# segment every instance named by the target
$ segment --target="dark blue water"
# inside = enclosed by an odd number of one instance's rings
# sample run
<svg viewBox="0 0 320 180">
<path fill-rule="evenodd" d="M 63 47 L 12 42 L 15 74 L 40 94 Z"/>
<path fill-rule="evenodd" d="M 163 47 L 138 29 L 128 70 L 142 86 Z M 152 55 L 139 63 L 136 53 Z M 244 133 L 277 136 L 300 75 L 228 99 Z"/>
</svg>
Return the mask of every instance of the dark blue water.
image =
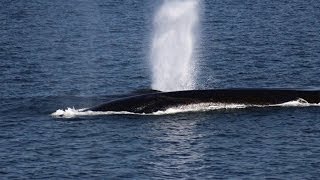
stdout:
<svg viewBox="0 0 320 180">
<path fill-rule="evenodd" d="M 0 8 L 0 145 L 0 177 L 14 179 L 28 178 L 53 179 L 71 178 L 144 179 L 166 179 L 170 178 L 195 179 L 220 179 L 233 178 L 256 179 L 269 178 L 292 179 L 314 179 L 320 176 L 320 107 L 279 107 L 234 109 L 155 116 L 127 115 L 82 116 L 69 119 L 58 119 L 49 115 L 58 109 L 70 107 L 80 108 L 89 107 L 128 94 L 133 94 L 150 88 L 150 72 L 148 64 L 148 54 L 152 29 L 152 18 L 155 10 L 162 1 L 133 0 L 124 2 L 112 0 L 106 1 L 101 0 L 89 1 L 72 0 L 66 1 L 57 0 L 45 1 L 2 0 Z M 199 75 L 197 80 L 198 88 L 263 87 L 274 87 L 320 89 L 320 1 L 305 1 L 301 0 L 287 1 L 262 1 L 244 0 L 210 1 L 202 1 L 201 31 L 198 58 Z"/>
</svg>

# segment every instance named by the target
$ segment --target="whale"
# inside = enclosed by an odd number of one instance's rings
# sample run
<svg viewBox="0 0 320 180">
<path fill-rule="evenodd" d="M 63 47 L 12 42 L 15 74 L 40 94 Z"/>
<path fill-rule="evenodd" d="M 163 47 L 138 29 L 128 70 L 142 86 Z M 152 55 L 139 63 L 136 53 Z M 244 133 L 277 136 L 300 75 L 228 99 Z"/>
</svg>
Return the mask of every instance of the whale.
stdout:
<svg viewBox="0 0 320 180">
<path fill-rule="evenodd" d="M 237 89 L 217 89 L 195 90 L 164 92 L 156 92 L 131 96 L 113 100 L 85 110 L 86 111 L 123 111 L 135 113 L 144 113 L 146 114 L 165 110 L 169 108 L 185 105 L 205 103 L 239 104 L 250 105 L 275 105 L 297 100 L 307 103 L 316 104 L 320 104 L 320 90 L 283 89 L 265 89 L 263 88 L 257 89 L 239 88 Z"/>
</svg>

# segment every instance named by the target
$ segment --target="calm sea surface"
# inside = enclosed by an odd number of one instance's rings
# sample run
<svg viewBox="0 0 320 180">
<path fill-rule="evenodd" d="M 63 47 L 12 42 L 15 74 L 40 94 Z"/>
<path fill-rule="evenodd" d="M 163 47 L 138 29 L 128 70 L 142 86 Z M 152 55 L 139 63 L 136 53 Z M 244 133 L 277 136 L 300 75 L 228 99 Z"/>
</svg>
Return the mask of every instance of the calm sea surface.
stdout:
<svg viewBox="0 0 320 180">
<path fill-rule="evenodd" d="M 54 0 L 50 1 L 32 0 L 1 0 L 0 13 L 0 177 L 4 179 L 26 179 L 37 178 L 41 179 L 94 178 L 116 179 L 120 178 L 137 179 L 224 179 L 228 178 L 259 179 L 267 178 L 286 179 L 317 179 L 320 175 L 320 107 L 279 107 L 234 109 L 153 116 L 131 115 L 119 115 L 87 116 L 68 119 L 54 118 L 50 114 L 58 109 L 70 107 L 80 108 L 89 107 L 124 95 L 137 93 L 150 88 L 151 80 L 148 58 L 154 11 L 159 7 L 162 1 L 132 0 L 128 1 L 104 0 L 85 1 L 81 0 Z M 320 89 L 320 1 L 295 0 L 291 1 L 281 0 L 258 1 L 250 0 L 203 0 L 197 62 L 199 74 L 197 80 L 198 88 L 269 87 Z"/>
</svg>

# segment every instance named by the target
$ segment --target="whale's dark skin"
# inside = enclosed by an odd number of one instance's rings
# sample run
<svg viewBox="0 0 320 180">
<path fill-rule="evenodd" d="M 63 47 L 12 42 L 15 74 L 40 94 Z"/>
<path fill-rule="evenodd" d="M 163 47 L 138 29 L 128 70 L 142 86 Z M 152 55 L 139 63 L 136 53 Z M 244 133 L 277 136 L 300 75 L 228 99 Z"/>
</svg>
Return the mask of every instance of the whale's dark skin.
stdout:
<svg viewBox="0 0 320 180">
<path fill-rule="evenodd" d="M 194 90 L 184 91 L 162 92 L 140 95 L 117 99 L 86 110 L 93 111 L 124 111 L 136 113 L 150 113 L 176 106 L 201 103 L 231 103 L 235 104 L 258 105 L 266 105 L 279 104 L 299 99 L 299 98 L 303 99 L 309 103 L 320 103 L 320 90 L 307 90 L 285 89 L 216 89 L 212 90 Z"/>
</svg>

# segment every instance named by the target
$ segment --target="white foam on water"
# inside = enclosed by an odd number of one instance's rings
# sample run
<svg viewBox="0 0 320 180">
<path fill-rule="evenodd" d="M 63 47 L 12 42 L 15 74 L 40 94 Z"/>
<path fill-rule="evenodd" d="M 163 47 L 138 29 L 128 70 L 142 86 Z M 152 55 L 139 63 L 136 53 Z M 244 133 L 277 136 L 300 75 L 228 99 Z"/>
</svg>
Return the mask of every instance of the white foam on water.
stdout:
<svg viewBox="0 0 320 180">
<path fill-rule="evenodd" d="M 135 113 L 124 111 L 86 111 L 86 107 L 82 109 L 68 108 L 64 110 L 60 109 L 57 110 L 53 113 L 50 115 L 56 118 L 74 118 L 80 116 L 87 116 L 108 115 L 159 115 L 165 115 L 181 113 L 188 112 L 201 112 L 213 110 L 226 109 L 234 109 L 245 108 L 248 106 L 241 104 L 231 104 L 211 103 L 201 103 L 197 104 L 194 104 L 184 105 L 173 107 L 168 108 L 168 109 L 147 114 L 148 113 Z"/>
<path fill-rule="evenodd" d="M 204 103 L 184 105 L 169 108 L 165 110 L 152 113 L 148 114 L 144 113 L 135 113 L 123 111 L 86 111 L 86 107 L 82 109 L 68 108 L 64 110 L 59 109 L 55 112 L 51 114 L 53 117 L 60 118 L 74 118 L 80 116 L 85 116 L 108 115 L 167 115 L 180 113 L 193 112 L 200 112 L 220 110 L 227 109 L 241 109 L 253 107 L 261 108 L 274 107 L 311 107 L 315 106 L 320 107 L 320 103 L 309 103 L 303 99 L 299 99 L 283 103 L 279 104 L 267 105 L 255 105 L 237 104 L 215 103 Z"/>
<path fill-rule="evenodd" d="M 169 108 L 163 111 L 158 111 L 151 114 L 156 115 L 160 115 L 173 114 L 189 112 L 201 112 L 217 110 L 224 109 L 240 109 L 248 107 L 246 106 L 248 105 L 240 104 L 233 104 L 215 103 L 198 103 L 200 104 L 195 104 L 185 105 L 174 107 Z"/>
<path fill-rule="evenodd" d="M 286 102 L 281 104 L 271 105 L 268 106 L 276 106 L 291 107 L 296 107 L 300 106 L 301 107 L 316 106 L 320 106 L 320 103 L 317 104 L 309 103 L 305 100 L 301 98 L 298 99 L 293 101 Z"/>
<path fill-rule="evenodd" d="M 156 13 L 154 19 L 154 26 L 150 56 L 150 62 L 152 73 L 152 89 L 163 91 L 169 91 L 188 90 L 195 89 L 196 69 L 195 51 L 196 39 L 196 34 L 198 27 L 199 18 L 200 0 L 163 0 L 163 3 Z"/>
<path fill-rule="evenodd" d="M 68 108 L 64 110 L 60 109 L 57 110 L 53 113 L 50 115 L 56 118 L 73 118 L 81 116 L 90 116 L 105 115 L 122 114 L 120 115 L 129 114 L 137 114 L 135 113 L 123 111 L 95 111 L 85 110 L 88 108 L 77 109 L 68 107 Z"/>
</svg>

